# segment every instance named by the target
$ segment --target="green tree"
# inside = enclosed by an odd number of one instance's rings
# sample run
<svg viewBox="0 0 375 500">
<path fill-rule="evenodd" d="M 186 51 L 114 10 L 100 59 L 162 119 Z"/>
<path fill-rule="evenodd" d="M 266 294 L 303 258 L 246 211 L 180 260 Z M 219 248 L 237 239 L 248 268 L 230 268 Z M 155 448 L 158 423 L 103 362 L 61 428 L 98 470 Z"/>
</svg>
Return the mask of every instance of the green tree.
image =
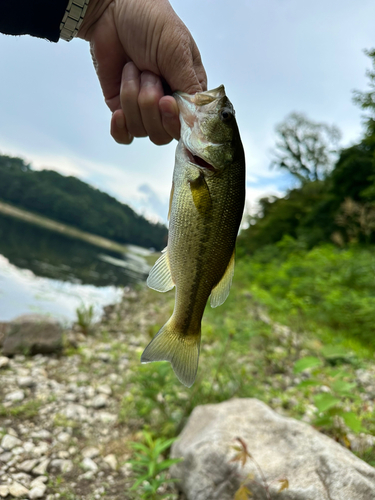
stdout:
<svg viewBox="0 0 375 500">
<path fill-rule="evenodd" d="M 277 141 L 273 153 L 274 158 L 271 165 L 280 168 L 288 170 L 291 174 L 298 178 L 301 183 L 323 179 L 332 167 L 337 154 L 337 146 L 341 136 L 339 129 L 334 125 L 330 126 L 324 123 L 315 122 L 307 118 L 305 114 L 293 112 L 288 115 L 284 120 L 276 126 Z"/>
</svg>

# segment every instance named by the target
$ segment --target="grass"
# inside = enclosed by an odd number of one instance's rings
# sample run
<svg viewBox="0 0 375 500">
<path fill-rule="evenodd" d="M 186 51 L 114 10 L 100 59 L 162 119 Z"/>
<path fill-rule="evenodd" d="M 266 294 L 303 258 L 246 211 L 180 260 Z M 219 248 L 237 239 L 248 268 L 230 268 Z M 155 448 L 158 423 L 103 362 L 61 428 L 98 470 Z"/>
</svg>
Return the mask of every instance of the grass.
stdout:
<svg viewBox="0 0 375 500">
<path fill-rule="evenodd" d="M 169 363 L 162 362 L 135 366 L 124 383 L 125 394 L 122 399 L 119 417 L 121 423 L 132 423 L 134 430 L 144 427 L 157 435 L 167 439 L 178 435 L 193 409 L 200 404 L 217 403 L 235 397 L 255 397 L 279 411 L 298 419 L 303 418 L 344 445 L 350 447 L 349 434 L 363 432 L 375 435 L 375 430 L 367 402 L 362 397 L 364 391 L 357 379 L 356 372 L 359 368 L 372 369 L 373 349 L 368 340 L 374 329 L 365 317 L 374 294 L 375 284 L 366 274 L 374 263 L 372 255 L 365 249 L 351 249 L 341 252 L 332 247 L 326 246 L 311 251 L 276 248 L 273 260 L 260 256 L 253 259 L 243 259 L 238 262 L 233 285 L 229 298 L 220 308 L 214 309 L 207 306 L 203 320 L 200 362 L 197 379 L 192 388 L 188 389 L 178 383 Z M 166 294 L 144 291 L 140 300 L 143 304 L 152 302 L 157 319 L 149 329 L 150 339 L 168 318 L 173 309 L 174 293 Z M 356 317 L 361 323 L 360 336 L 354 320 L 340 320 L 340 310 L 347 306 L 346 291 L 350 288 L 356 304 L 366 304 L 358 309 Z M 286 327 L 265 323 L 258 315 L 266 313 Z M 358 455 L 368 461 L 373 461 L 373 451 L 367 449 Z M 355 270 L 355 263 L 360 263 L 361 270 Z"/>
<path fill-rule="evenodd" d="M 32 419 L 37 416 L 42 403 L 37 400 L 32 400 L 23 404 L 17 405 L 10 407 L 6 407 L 0 404 L 0 417 L 4 417 L 8 418 L 12 417 L 17 418 L 24 420 Z"/>
</svg>

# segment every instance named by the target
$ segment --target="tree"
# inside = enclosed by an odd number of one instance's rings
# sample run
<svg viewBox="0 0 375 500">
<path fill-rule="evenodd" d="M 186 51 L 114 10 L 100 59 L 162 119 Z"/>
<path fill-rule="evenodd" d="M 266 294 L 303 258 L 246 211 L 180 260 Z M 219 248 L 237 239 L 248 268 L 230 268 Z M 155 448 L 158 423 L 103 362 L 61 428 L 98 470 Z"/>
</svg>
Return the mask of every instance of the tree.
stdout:
<svg viewBox="0 0 375 500">
<path fill-rule="evenodd" d="M 363 117 L 364 119 L 364 124 L 366 128 L 366 134 L 365 141 L 373 145 L 375 142 L 375 49 L 370 49 L 363 52 L 371 59 L 372 69 L 365 71 L 369 81 L 369 90 L 364 92 L 356 90 L 353 93 L 353 99 L 354 103 L 360 106 L 366 113 Z"/>
<path fill-rule="evenodd" d="M 341 137 L 341 131 L 335 126 L 311 121 L 304 114 L 293 112 L 288 115 L 285 120 L 276 126 L 276 132 L 278 137 L 275 148 L 273 151 L 274 158 L 271 165 L 288 170 L 293 175 L 303 183 L 322 179 L 331 169 L 336 157 L 337 151 L 337 145 Z"/>
</svg>

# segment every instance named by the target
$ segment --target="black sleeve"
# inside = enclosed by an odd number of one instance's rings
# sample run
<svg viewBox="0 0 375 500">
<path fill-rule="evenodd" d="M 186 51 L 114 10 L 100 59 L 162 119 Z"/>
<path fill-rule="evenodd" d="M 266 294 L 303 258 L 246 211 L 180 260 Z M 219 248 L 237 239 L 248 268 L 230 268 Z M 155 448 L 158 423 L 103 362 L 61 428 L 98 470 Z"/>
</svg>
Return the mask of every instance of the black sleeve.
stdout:
<svg viewBox="0 0 375 500">
<path fill-rule="evenodd" d="M 41 38 L 45 38 L 56 43 L 59 39 L 61 22 L 68 4 L 68 0 L 0 0 L 0 32 L 5 34 L 18 35 L 27 34 Z"/>
</svg>

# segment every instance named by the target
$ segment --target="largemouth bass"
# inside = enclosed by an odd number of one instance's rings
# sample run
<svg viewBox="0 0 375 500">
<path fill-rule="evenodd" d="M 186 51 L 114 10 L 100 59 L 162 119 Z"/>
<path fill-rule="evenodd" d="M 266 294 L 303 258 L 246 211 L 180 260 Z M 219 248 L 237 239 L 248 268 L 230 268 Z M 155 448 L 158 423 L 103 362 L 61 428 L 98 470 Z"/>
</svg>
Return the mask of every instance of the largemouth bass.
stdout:
<svg viewBox="0 0 375 500">
<path fill-rule="evenodd" d="M 150 272 L 147 283 L 150 288 L 164 293 L 176 286 L 175 306 L 172 316 L 147 346 L 141 357 L 141 363 L 166 360 L 170 362 L 176 375 L 181 382 L 190 388 L 197 374 L 201 334 L 201 322 L 208 296 L 212 307 L 217 307 L 226 300 L 231 286 L 234 269 L 234 252 L 236 239 L 243 212 L 245 196 L 245 158 L 232 104 L 225 94 L 224 85 L 216 89 L 191 95 L 178 92 L 174 94 L 180 109 L 181 137 L 177 147 L 170 203 L 170 220 L 167 246 Z"/>
</svg>

